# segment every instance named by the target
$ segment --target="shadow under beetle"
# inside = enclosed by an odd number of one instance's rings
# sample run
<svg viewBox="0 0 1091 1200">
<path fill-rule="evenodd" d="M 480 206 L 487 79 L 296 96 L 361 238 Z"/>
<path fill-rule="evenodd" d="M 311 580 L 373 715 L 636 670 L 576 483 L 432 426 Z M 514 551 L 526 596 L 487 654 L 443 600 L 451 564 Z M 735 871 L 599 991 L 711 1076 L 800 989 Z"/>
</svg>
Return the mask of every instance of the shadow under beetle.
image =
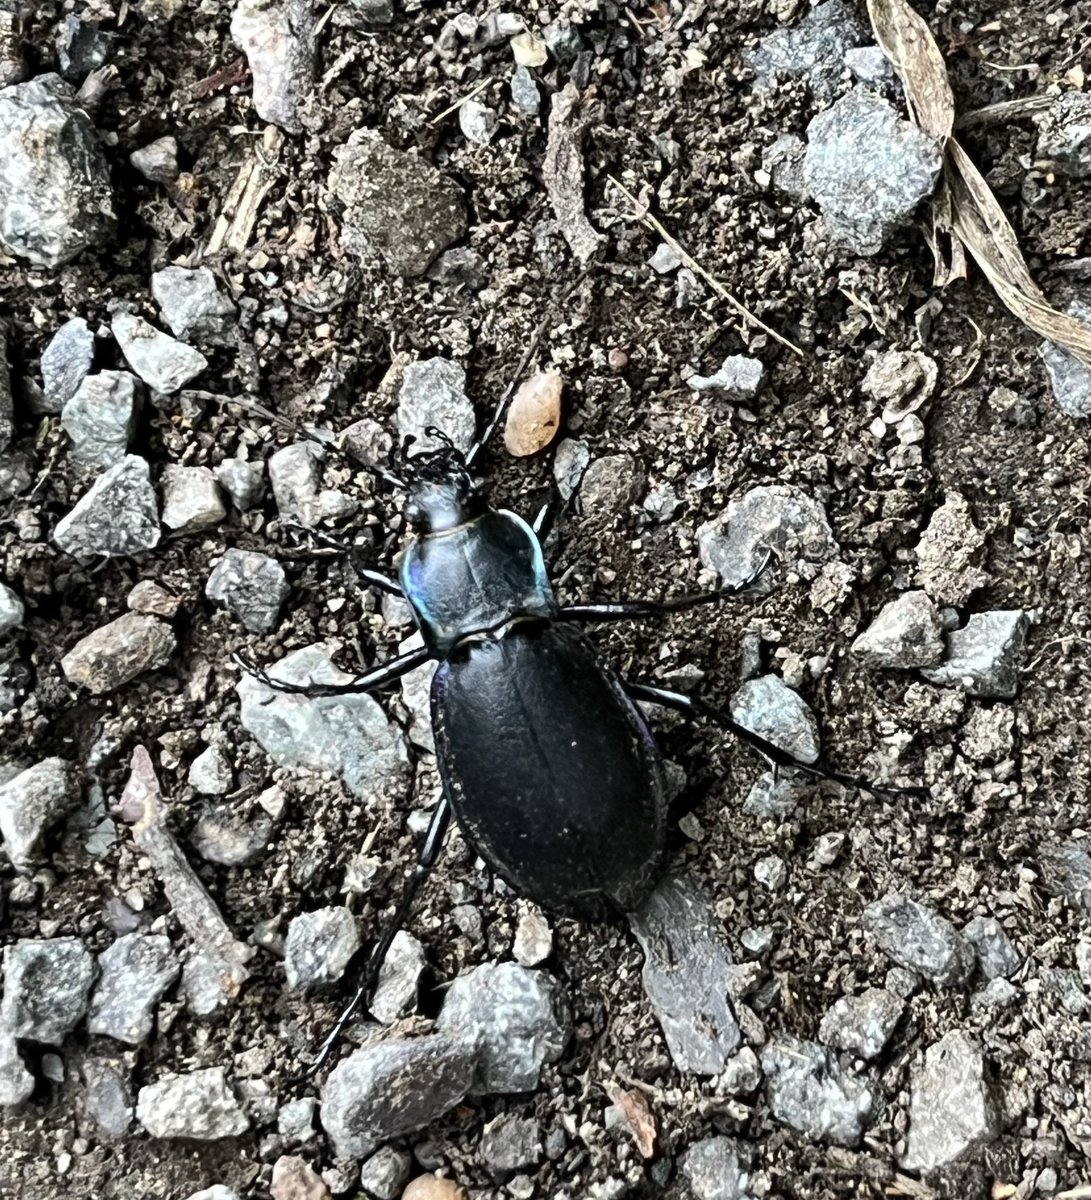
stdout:
<svg viewBox="0 0 1091 1200">
<path fill-rule="evenodd" d="M 368 693 L 391 683 L 429 660 L 439 660 L 431 687 L 431 713 L 442 794 L 399 903 L 370 954 L 359 988 L 316 1053 L 308 1075 L 323 1065 L 355 1012 L 371 998 L 389 947 L 408 915 L 416 893 L 438 857 L 452 814 L 472 849 L 519 894 L 552 912 L 597 921 L 636 908 L 658 880 L 666 837 L 668 803 L 662 758 L 639 702 L 649 702 L 709 719 L 757 748 L 771 763 L 851 786 L 884 791 L 857 779 L 808 765 L 697 698 L 621 678 L 599 655 L 577 626 L 675 613 L 737 594 L 750 584 L 677 598 L 560 606 L 553 593 L 540 542 L 550 511 L 546 505 L 531 526 L 513 512 L 491 508 L 472 467 L 498 424 L 514 385 L 506 390 L 485 432 L 464 455 L 435 429 L 427 431 L 442 446 L 407 459 L 404 479 L 374 464 L 365 464 L 388 483 L 407 492 L 406 518 L 411 530 L 397 582 L 371 569 L 355 568 L 365 584 L 408 600 L 425 645 L 400 655 L 343 685 L 287 685 L 238 660 L 273 689 L 316 696 Z"/>
</svg>

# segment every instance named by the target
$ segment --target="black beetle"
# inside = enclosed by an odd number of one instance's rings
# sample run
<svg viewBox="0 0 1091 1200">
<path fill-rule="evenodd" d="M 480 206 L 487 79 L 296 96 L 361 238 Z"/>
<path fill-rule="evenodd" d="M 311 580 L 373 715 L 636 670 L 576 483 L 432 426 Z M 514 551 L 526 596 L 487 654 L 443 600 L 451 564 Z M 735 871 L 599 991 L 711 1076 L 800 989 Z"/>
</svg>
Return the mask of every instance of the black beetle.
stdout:
<svg viewBox="0 0 1091 1200">
<path fill-rule="evenodd" d="M 592 921 L 637 908 L 657 880 L 665 846 L 668 808 L 663 763 L 640 700 L 707 717 L 754 746 L 773 763 L 851 786 L 873 787 L 862 781 L 808 765 L 697 698 L 621 678 L 601 658 L 576 626 L 674 613 L 735 595 L 749 585 L 668 600 L 561 606 L 554 597 L 539 538 L 549 511 L 544 507 L 532 526 L 512 512 L 491 508 L 470 468 L 497 426 L 512 387 L 508 388 L 484 434 L 465 456 L 435 428 L 427 432 L 442 445 L 407 459 L 406 478 L 369 464 L 382 478 L 407 492 L 406 519 L 412 530 L 397 582 L 373 570 L 356 568 L 364 583 L 408 600 L 425 643 L 344 684 L 307 686 L 281 683 L 239 659 L 241 664 L 275 689 L 315 696 L 369 692 L 391 683 L 430 659 L 440 661 L 432 682 L 431 712 L 442 795 L 396 911 L 371 952 L 361 984 L 319 1050 L 309 1074 L 322 1066 L 354 1012 L 369 999 L 394 936 L 405 920 L 419 886 L 438 857 L 452 813 L 473 850 L 520 895 L 553 912 Z"/>
</svg>

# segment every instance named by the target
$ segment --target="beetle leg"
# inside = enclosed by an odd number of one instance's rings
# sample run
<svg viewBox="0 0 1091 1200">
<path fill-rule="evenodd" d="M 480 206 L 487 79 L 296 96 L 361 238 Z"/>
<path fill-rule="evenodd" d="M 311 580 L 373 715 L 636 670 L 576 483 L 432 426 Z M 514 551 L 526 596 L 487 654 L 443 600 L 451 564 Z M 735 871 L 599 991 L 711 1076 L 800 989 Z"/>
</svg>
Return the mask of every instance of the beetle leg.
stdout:
<svg viewBox="0 0 1091 1200">
<path fill-rule="evenodd" d="M 427 648 L 421 647 L 397 656 L 363 674 L 351 682 L 344 684 L 297 684 L 276 679 L 265 670 L 249 662 L 236 652 L 232 656 L 236 663 L 247 673 L 272 690 L 315 698 L 368 693 L 396 680 L 430 659 L 431 655 Z"/>
<path fill-rule="evenodd" d="M 375 570 L 360 566 L 357 561 L 356 548 L 346 544 L 320 531 L 308 528 L 296 521 L 286 521 L 290 526 L 300 530 L 320 544 L 339 551 L 347 557 L 351 566 L 362 582 L 383 592 L 401 597 L 404 596 L 403 590 L 396 581 Z"/>
<path fill-rule="evenodd" d="M 817 779 L 831 780 L 843 786 L 886 796 L 923 795 L 928 791 L 924 788 L 880 785 L 862 778 L 828 770 L 800 761 L 786 750 L 742 725 L 724 712 L 696 698 L 652 685 L 624 682 L 625 691 L 634 699 L 661 705 L 694 716 L 700 716 L 710 720 L 755 748 L 770 762 L 775 773 L 780 768 L 790 769 Z"/>
<path fill-rule="evenodd" d="M 382 934 L 369 956 L 363 977 L 356 991 L 319 1047 L 314 1060 L 305 1071 L 305 1076 L 313 1076 L 322 1066 L 338 1043 L 347 1024 L 359 1008 L 369 1002 L 377 985 L 381 969 L 394 938 L 406 921 L 418 891 L 437 860 L 450 822 L 451 810 L 447 797 L 443 795 L 438 802 L 412 872 L 406 880 L 401 897 L 393 914 L 385 924 Z"/>
</svg>

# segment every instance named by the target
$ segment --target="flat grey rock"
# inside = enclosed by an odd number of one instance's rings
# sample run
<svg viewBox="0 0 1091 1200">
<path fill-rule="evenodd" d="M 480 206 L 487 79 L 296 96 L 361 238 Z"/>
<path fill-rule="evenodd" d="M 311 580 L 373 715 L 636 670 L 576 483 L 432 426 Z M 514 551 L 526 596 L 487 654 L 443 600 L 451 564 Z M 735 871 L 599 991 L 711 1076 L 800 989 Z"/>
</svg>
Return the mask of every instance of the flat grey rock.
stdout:
<svg viewBox="0 0 1091 1200">
<path fill-rule="evenodd" d="M 383 1146 L 362 1164 L 360 1174 L 360 1186 L 367 1195 L 375 1200 L 397 1200 L 409 1179 L 412 1166 L 412 1159 L 408 1154 L 389 1146 Z"/>
<path fill-rule="evenodd" d="M 234 776 L 231 764 L 221 749 L 216 746 L 209 746 L 191 762 L 187 777 L 190 786 L 202 795 L 217 796 L 223 795 L 231 790 L 234 785 Z"/>
<path fill-rule="evenodd" d="M 839 550 L 822 506 L 801 489 L 790 485 L 765 485 L 753 489 L 730 502 L 722 515 L 698 529 L 699 555 L 703 565 L 717 573 L 724 587 L 738 587 L 752 581 L 759 592 L 772 587 L 771 578 L 783 570 L 792 570 L 809 577 L 815 573 L 814 564 L 826 563 L 838 556 Z M 770 550 L 775 552 L 777 563 L 768 568 L 769 582 L 754 576 L 768 560 Z"/>
<path fill-rule="evenodd" d="M 793 200 L 801 201 L 807 199 L 807 186 L 804 180 L 803 166 L 806 153 L 806 144 L 798 135 L 785 133 L 777 137 L 774 142 L 763 150 L 762 166 L 768 175 L 772 186 Z"/>
<path fill-rule="evenodd" d="M 513 1113 L 503 1113 L 484 1126 L 480 1146 L 481 1157 L 493 1172 L 500 1175 L 536 1166 L 541 1157 L 541 1127 L 536 1119 L 521 1117 Z"/>
<path fill-rule="evenodd" d="M 312 441 L 294 443 L 277 451 L 268 460 L 269 477 L 278 511 L 282 517 L 297 520 L 306 525 L 314 524 L 314 509 L 318 499 L 322 468 L 323 450 Z"/>
<path fill-rule="evenodd" d="M 852 652 L 863 662 L 872 667 L 899 670 L 931 666 L 941 661 L 945 651 L 942 620 L 936 606 L 924 591 L 913 589 L 886 604 L 872 623 L 852 643 Z"/>
<path fill-rule="evenodd" d="M 94 958 L 79 938 L 72 937 L 23 939 L 8 946 L 4 955 L 4 993 L 0 1008 L 0 1026 L 6 1035 L 59 1046 L 86 1014 L 89 994 L 94 974 Z"/>
<path fill-rule="evenodd" d="M 0 1028 L 0 1108 L 17 1108 L 25 1103 L 32 1095 L 35 1084 L 34 1076 L 28 1071 L 18 1051 L 13 1033 Z"/>
<path fill-rule="evenodd" d="M 151 483 L 148 463 L 139 456 L 127 455 L 122 461 L 100 474 L 88 491 L 56 526 L 53 540 L 64 552 L 78 556 L 102 555 L 107 557 L 135 555 L 155 547 L 159 543 L 160 531 L 156 495 Z"/>
<path fill-rule="evenodd" d="M 101 470 L 116 465 L 124 460 L 138 417 L 142 395 L 142 385 L 136 377 L 126 371 L 105 371 L 85 377 L 63 407 L 61 422 L 72 443 L 73 458 L 79 466 Z"/>
<path fill-rule="evenodd" d="M 665 878 L 639 910 L 628 917 L 645 956 L 642 978 L 646 995 L 662 1028 L 672 1060 L 681 1072 L 717 1076 L 738 1047 L 742 1036 L 728 997 L 728 978 L 733 959 L 718 934 L 707 898 L 688 881 Z"/>
<path fill-rule="evenodd" d="M 753 1194 L 749 1189 L 750 1175 L 745 1165 L 748 1155 L 740 1142 L 725 1136 L 714 1136 L 695 1143 L 686 1150 L 681 1159 L 681 1170 L 689 1185 L 695 1200 L 751 1200 Z"/>
<path fill-rule="evenodd" d="M 600 518 L 605 518 L 626 512 L 630 506 L 639 502 L 645 489 L 646 479 L 643 466 L 635 456 L 627 454 L 605 455 L 588 463 L 583 473 L 580 488 L 580 499 L 585 513 Z"/>
<path fill-rule="evenodd" d="M 207 368 L 208 362 L 203 354 L 157 329 L 141 317 L 131 313 L 116 313 L 111 322 L 111 329 L 127 361 L 137 375 L 155 391 L 168 396 L 178 391 Z"/>
<path fill-rule="evenodd" d="M 1091 95 L 1078 91 L 1065 91 L 1055 98 L 1040 126 L 1037 153 L 1038 157 L 1048 160 L 1053 171 L 1072 178 L 1085 178 L 1091 174 Z"/>
<path fill-rule="evenodd" d="M 361 944 L 359 931 L 355 917 L 346 907 L 338 906 L 318 909 L 295 916 L 289 923 L 285 946 L 285 969 L 288 988 L 293 991 L 306 991 L 328 986 L 338 981 Z"/>
<path fill-rule="evenodd" d="M 44 397 L 49 412 L 60 412 L 67 401 L 73 397 L 90 371 L 94 358 L 95 338 L 84 317 L 72 317 L 59 328 L 42 353 L 40 364 Z"/>
<path fill-rule="evenodd" d="M 1023 957 L 1012 944 L 1003 926 L 995 918 L 979 916 L 972 919 L 962 930 L 962 935 L 973 947 L 983 974 L 988 979 L 1012 976 L 1023 964 Z"/>
<path fill-rule="evenodd" d="M 313 85 L 315 66 L 315 10 L 308 0 L 238 0 L 232 13 L 230 28 L 233 41 L 246 55 L 251 70 L 253 103 L 259 117 L 293 134 L 302 133 L 300 110 Z"/>
<path fill-rule="evenodd" d="M 1052 894 L 1063 896 L 1076 907 L 1091 915 L 1091 855 L 1086 842 L 1069 842 L 1063 843 L 1045 843 L 1039 848 L 1038 857 L 1044 885 Z"/>
<path fill-rule="evenodd" d="M 340 776 L 350 791 L 361 798 L 376 794 L 405 778 L 409 768 L 404 736 L 372 696 L 364 694 L 315 698 L 277 691 L 247 675 L 236 685 L 241 704 L 240 719 L 243 727 L 259 741 L 266 753 L 282 766 L 314 772 L 331 771 Z M 332 664 L 327 646 L 316 644 L 292 652 L 269 669 L 272 679 L 302 685 L 309 683 L 336 684 L 351 682 L 351 678 Z"/>
<path fill-rule="evenodd" d="M 497 115 L 494 109 L 474 99 L 468 99 L 461 104 L 458 111 L 460 129 L 468 142 L 483 146 L 489 144 L 495 134 L 497 126 Z"/>
<path fill-rule="evenodd" d="M 1023 610 L 1008 610 L 971 614 L 963 628 L 950 631 L 947 659 L 938 666 L 922 670 L 923 677 L 933 684 L 963 688 L 972 696 L 1006 699 L 1013 698 L 1018 692 L 1025 653 L 1029 619 Z"/>
<path fill-rule="evenodd" d="M 812 1042 L 782 1036 L 762 1050 L 761 1061 L 765 1074 L 768 1102 L 774 1118 L 812 1140 L 848 1147 L 857 1146 L 871 1120 L 878 1097 L 870 1079 L 847 1070 L 824 1048 Z"/>
<path fill-rule="evenodd" d="M 214 566 L 205 587 L 205 594 L 211 600 L 225 607 L 239 618 L 247 630 L 253 633 L 268 632 L 275 628 L 284 602 L 291 593 L 284 569 L 277 560 L 258 552 L 229 548 Z"/>
<path fill-rule="evenodd" d="M 57 267 L 72 260 L 85 249 L 102 249 L 112 237 L 116 226 L 110 173 L 97 133 L 86 113 L 78 106 L 73 89 L 56 74 L 47 74 L 0 90 L 0 241 L 9 251 L 43 267 Z"/>
<path fill-rule="evenodd" d="M 82 1063 L 82 1072 L 85 1086 L 84 1097 L 86 1112 L 95 1122 L 99 1130 L 109 1138 L 121 1138 L 126 1134 L 133 1120 L 133 1100 L 126 1080 L 116 1065 L 107 1059 L 90 1058 Z"/>
<path fill-rule="evenodd" d="M 777 675 L 768 674 L 746 681 L 732 694 L 729 711 L 735 721 L 784 750 L 801 763 L 810 764 L 818 760 L 820 748 L 817 720 L 806 702 Z"/>
<path fill-rule="evenodd" d="M 381 1144 L 428 1126 L 460 1102 L 471 1088 L 478 1055 L 474 1045 L 453 1037 L 436 1034 L 419 1038 L 378 1042 L 367 1045 L 338 1064 L 330 1073 L 323 1090 L 320 1119 L 338 1157 L 363 1158 L 373 1153 Z"/>
<path fill-rule="evenodd" d="M 970 505 L 961 494 L 952 491 L 934 512 L 916 547 L 919 583 L 933 600 L 940 604 L 960 606 L 965 604 L 971 595 L 988 581 L 988 577 L 979 565 L 985 549 L 985 537 L 974 523 Z"/>
<path fill-rule="evenodd" d="M 1085 419 L 1091 416 L 1091 369 L 1075 356 L 1059 345 L 1048 341 L 1041 344 L 1039 352 L 1045 366 L 1053 395 L 1060 409 L 1071 417 Z M 1078 300 L 1067 305 L 1067 313 L 1091 326 L 1091 306 Z M 1065 96 L 1077 96 L 1081 99 L 1091 101 L 1091 96 L 1067 92 Z M 1086 152 L 1091 164 L 1091 141 Z M 1087 130 L 1091 136 L 1091 124 Z"/>
<path fill-rule="evenodd" d="M 925 1173 L 946 1166 L 992 1141 L 1000 1132 L 997 1112 L 986 1081 L 983 1055 L 978 1045 L 961 1030 L 955 1028 L 926 1050 L 923 1064 L 914 1071 L 910 1084 L 909 1128 L 901 1164 L 907 1170 Z"/>
<path fill-rule="evenodd" d="M 61 666 L 69 682 L 87 688 L 92 694 L 99 695 L 113 691 L 148 671 L 159 669 L 167 664 L 177 647 L 177 640 L 171 627 L 157 617 L 129 612 L 94 631 L 75 644 L 62 658 Z"/>
<path fill-rule="evenodd" d="M 520 65 L 515 68 L 511 77 L 510 86 L 512 101 L 517 109 L 528 116 L 535 116 L 539 113 L 541 101 L 539 90 L 533 76 L 528 68 Z"/>
<path fill-rule="evenodd" d="M 411 436 L 415 439 L 409 453 L 438 449 L 441 444 L 425 432 L 429 426 L 435 426 L 451 440 L 459 450 L 466 452 L 473 443 L 476 425 L 474 405 L 465 390 L 466 376 L 462 367 L 447 358 L 435 357 L 409 363 L 405 370 L 400 391 L 396 417 L 399 443 Z"/>
<path fill-rule="evenodd" d="M 819 1028 L 819 1037 L 823 1043 L 831 1048 L 850 1052 L 866 1060 L 874 1059 L 881 1054 L 905 1010 L 905 1000 L 882 988 L 870 988 L 858 995 L 841 997 L 826 1013 Z"/>
<path fill-rule="evenodd" d="M 237 458 L 230 458 L 222 461 L 214 470 L 215 477 L 220 486 L 228 496 L 233 506 L 240 512 L 250 511 L 260 503 L 265 491 L 264 478 L 264 463 L 260 461 L 252 462 Z"/>
<path fill-rule="evenodd" d="M 863 926 L 882 951 L 898 964 L 920 973 L 941 986 L 959 986 L 967 980 L 974 964 L 973 949 L 946 918 L 902 894 L 890 893 L 866 907 L 863 914 Z"/>
<path fill-rule="evenodd" d="M 530 970 L 513 963 L 485 963 L 460 976 L 451 984 L 436 1024 L 437 1031 L 477 1049 L 477 1067 L 471 1091 L 478 1094 L 534 1091 L 543 1067 L 561 1057 L 571 1034 L 571 1021 L 566 997 L 557 981 L 544 971 Z"/>
<path fill-rule="evenodd" d="M 358 128 L 335 154 L 335 165 L 329 176 L 329 192 L 343 207 L 342 241 L 348 250 L 368 259 L 378 254 L 393 274 L 412 278 L 424 274 L 437 256 L 465 234 L 467 227 L 466 201 L 458 184 L 413 153 L 397 150 L 388 145 L 377 131 Z"/>
<path fill-rule="evenodd" d="M 179 977 L 181 966 L 175 955 L 168 936 L 134 933 L 121 936 L 98 956 L 99 978 L 92 995 L 88 1026 L 89 1033 L 105 1035 L 130 1045 L 139 1045 L 150 1036 L 154 1021 L 155 1007 L 163 993 Z"/>
<path fill-rule="evenodd" d="M 5 852 L 17 870 L 26 870 L 35 865 L 43 835 L 80 802 L 80 788 L 74 765 L 58 757 L 45 759 L 16 775 L 0 786 L 0 834 Z"/>
<path fill-rule="evenodd" d="M 131 165 L 149 181 L 163 184 L 170 184 L 177 180 L 180 172 L 177 156 L 178 152 L 177 139 L 168 135 L 157 139 L 145 146 L 133 151 L 130 155 Z"/>
<path fill-rule="evenodd" d="M 184 342 L 197 341 L 222 342 L 235 320 L 238 311 L 232 300 L 220 291 L 216 276 L 207 266 L 193 269 L 176 266 L 169 266 L 153 273 L 151 280 L 151 292 L 160 308 L 161 316 L 175 337 Z"/>
<path fill-rule="evenodd" d="M 380 971 L 377 985 L 369 1006 L 372 1015 L 384 1024 L 390 1024 L 415 1010 L 421 977 L 426 967 L 425 949 L 418 939 L 405 930 L 399 930 L 395 935 Z"/>
<path fill-rule="evenodd" d="M 804 160 L 804 184 L 820 209 L 833 238 L 859 255 L 877 254 L 894 230 L 908 223 L 919 205 L 932 194 L 942 167 L 942 151 L 938 143 L 909 121 L 901 118 L 889 103 L 861 86 L 818 115 L 808 125 L 808 146 Z"/>
<path fill-rule="evenodd" d="M 136 1106 L 136 1118 L 151 1137 L 160 1139 L 183 1138 L 199 1141 L 217 1140 L 238 1136 L 246 1132 L 250 1126 L 249 1118 L 228 1083 L 223 1067 L 212 1067 L 181 1074 L 167 1075 L 139 1090 Z"/>
<path fill-rule="evenodd" d="M 210 528 L 225 519 L 226 512 L 215 477 L 209 468 L 202 466 L 189 467 L 171 463 L 164 468 L 161 478 L 162 500 L 161 520 L 163 524 L 177 534 L 190 534 Z"/>
<path fill-rule="evenodd" d="M 855 9 L 839 0 L 825 0 L 806 13 L 795 25 L 777 30 L 763 38 L 758 48 L 746 55 L 757 76 L 756 86 L 761 89 L 773 88 L 778 74 L 805 76 L 817 97 L 823 101 L 832 94 L 840 74 L 842 60 L 846 50 L 868 40 Z"/>
<path fill-rule="evenodd" d="M 557 446 L 553 462 L 553 474 L 562 501 L 566 503 L 579 486 L 591 459 L 590 450 L 585 442 L 572 438 L 565 438 Z"/>
<path fill-rule="evenodd" d="M 273 820 L 266 812 L 247 813 L 245 808 L 230 801 L 212 805 L 202 812 L 193 828 L 189 840 L 199 855 L 206 861 L 225 866 L 240 866 L 252 863 L 266 851 L 273 835 Z"/>
</svg>

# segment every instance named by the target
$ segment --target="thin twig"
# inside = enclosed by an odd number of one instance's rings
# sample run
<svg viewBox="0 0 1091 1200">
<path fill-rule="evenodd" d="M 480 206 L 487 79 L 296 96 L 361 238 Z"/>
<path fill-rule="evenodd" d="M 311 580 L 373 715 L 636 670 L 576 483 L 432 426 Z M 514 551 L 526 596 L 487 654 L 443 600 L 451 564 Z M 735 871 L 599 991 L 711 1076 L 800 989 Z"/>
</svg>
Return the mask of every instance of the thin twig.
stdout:
<svg viewBox="0 0 1091 1200">
<path fill-rule="evenodd" d="M 456 111 L 464 104 L 475 97 L 491 85 L 493 81 L 491 77 L 484 80 L 466 95 L 460 98 L 429 121 L 429 125 L 435 125 L 448 116 Z"/>
<path fill-rule="evenodd" d="M 686 267 L 702 278 L 712 288 L 713 292 L 747 322 L 759 328 L 795 354 L 803 357 L 803 350 L 762 321 L 729 292 L 726 287 L 689 254 L 678 241 L 616 177 L 609 175 L 607 177 L 633 207 L 634 217 L 647 227 L 657 233 L 678 256 Z"/>
<path fill-rule="evenodd" d="M 961 376 L 953 382 L 952 387 L 957 388 L 967 382 L 980 363 L 982 356 L 981 348 L 985 340 L 983 331 L 971 317 L 967 316 L 966 320 L 971 324 L 975 332 L 975 341 L 971 353 L 971 361 Z"/>
<path fill-rule="evenodd" d="M 974 125 L 990 123 L 1014 118 L 1029 117 L 1046 110 L 1054 103 L 1056 97 L 1052 96 L 1035 95 L 1027 97 L 999 102 L 978 108 L 961 115 L 956 120 L 956 128 L 961 129 Z"/>
</svg>

